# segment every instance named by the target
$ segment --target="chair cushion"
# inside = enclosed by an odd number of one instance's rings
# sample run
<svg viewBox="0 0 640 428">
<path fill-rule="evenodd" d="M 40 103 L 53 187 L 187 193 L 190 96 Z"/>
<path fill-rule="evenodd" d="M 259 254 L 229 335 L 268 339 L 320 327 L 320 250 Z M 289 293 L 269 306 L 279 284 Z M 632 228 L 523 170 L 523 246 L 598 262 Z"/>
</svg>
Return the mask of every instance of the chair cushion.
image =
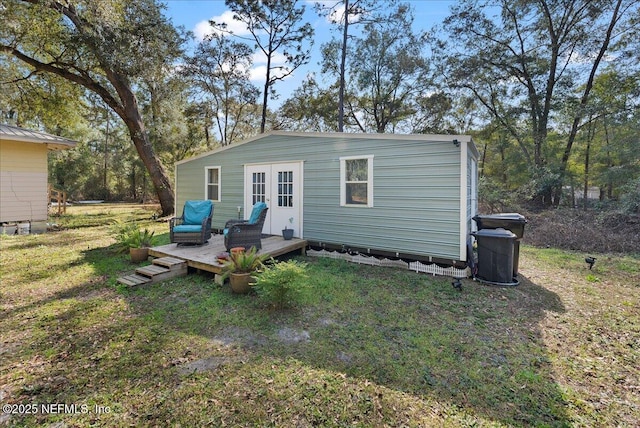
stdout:
<svg viewBox="0 0 640 428">
<path fill-rule="evenodd" d="M 183 224 L 174 227 L 173 230 L 174 233 L 197 233 L 201 232 L 203 226 L 199 225 L 187 225 Z"/>
<path fill-rule="evenodd" d="M 186 201 L 185 203 L 183 215 L 184 215 L 183 224 L 186 225 L 201 225 L 203 220 L 211 215 L 212 206 L 212 202 L 208 200 L 192 200 L 190 201 Z"/>
<path fill-rule="evenodd" d="M 266 203 L 262 202 L 257 202 L 253 207 L 251 215 L 247 222 L 250 224 L 255 224 L 258 220 L 263 210 L 267 207 Z"/>
</svg>

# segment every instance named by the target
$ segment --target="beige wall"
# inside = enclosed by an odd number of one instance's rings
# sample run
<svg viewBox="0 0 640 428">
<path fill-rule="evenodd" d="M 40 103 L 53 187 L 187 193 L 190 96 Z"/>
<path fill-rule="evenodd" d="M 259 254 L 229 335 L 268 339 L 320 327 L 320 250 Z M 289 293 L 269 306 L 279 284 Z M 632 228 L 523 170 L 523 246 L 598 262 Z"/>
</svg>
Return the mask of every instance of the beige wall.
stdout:
<svg viewBox="0 0 640 428">
<path fill-rule="evenodd" d="M 47 146 L 43 144 L 9 141 L 2 139 L 0 143 L 0 222 L 31 221 L 47 221 Z"/>
</svg>

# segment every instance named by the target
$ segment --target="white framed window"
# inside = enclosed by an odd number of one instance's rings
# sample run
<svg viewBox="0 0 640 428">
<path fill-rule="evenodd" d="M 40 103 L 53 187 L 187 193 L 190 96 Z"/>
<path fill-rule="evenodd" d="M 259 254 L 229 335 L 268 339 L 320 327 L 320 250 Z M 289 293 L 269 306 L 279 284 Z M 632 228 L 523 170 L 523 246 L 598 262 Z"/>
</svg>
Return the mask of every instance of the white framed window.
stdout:
<svg viewBox="0 0 640 428">
<path fill-rule="evenodd" d="M 364 156 L 358 156 L 340 157 L 340 202 L 341 206 L 356 206 L 373 207 L 373 155 L 368 155 Z"/>
<path fill-rule="evenodd" d="M 214 202 L 219 202 L 221 199 L 221 166 L 216 166 L 214 167 L 205 167 L 205 198 Z"/>
</svg>

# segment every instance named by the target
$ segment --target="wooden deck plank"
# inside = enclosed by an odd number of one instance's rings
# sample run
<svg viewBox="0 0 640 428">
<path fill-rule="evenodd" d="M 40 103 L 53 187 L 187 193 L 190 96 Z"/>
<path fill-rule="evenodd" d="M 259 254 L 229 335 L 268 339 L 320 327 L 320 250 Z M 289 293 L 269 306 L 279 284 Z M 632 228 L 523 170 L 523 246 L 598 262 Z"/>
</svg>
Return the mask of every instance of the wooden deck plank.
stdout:
<svg viewBox="0 0 640 428">
<path fill-rule="evenodd" d="M 210 238 L 209 242 L 201 246 L 179 246 L 176 244 L 171 244 L 150 248 L 149 252 L 152 257 L 170 257 L 185 260 L 190 267 L 218 274 L 222 272 L 222 265 L 217 262 L 217 255 L 222 252 L 226 251 L 222 235 L 215 235 Z M 262 248 L 261 253 L 270 255 L 274 257 L 296 251 L 304 252 L 308 241 L 296 238 L 286 241 L 280 236 L 272 236 L 262 239 Z"/>
<path fill-rule="evenodd" d="M 140 274 L 145 276 L 152 277 L 155 275 L 159 275 L 165 273 L 170 272 L 170 269 L 166 268 L 166 267 L 154 265 L 152 265 L 154 264 L 146 266 L 137 268 L 136 271 L 137 274 Z"/>
<path fill-rule="evenodd" d="M 129 275 L 119 278 L 118 277 L 118 282 L 122 283 L 122 284 L 130 286 L 134 286 L 151 283 L 152 281 L 150 278 L 143 276 L 135 274 L 131 274 L 133 275 Z"/>
<path fill-rule="evenodd" d="M 153 260 L 153 264 L 166 267 L 171 269 L 172 268 L 177 265 L 179 265 L 185 263 L 185 260 L 177 258 L 171 257 L 162 257 Z"/>
</svg>

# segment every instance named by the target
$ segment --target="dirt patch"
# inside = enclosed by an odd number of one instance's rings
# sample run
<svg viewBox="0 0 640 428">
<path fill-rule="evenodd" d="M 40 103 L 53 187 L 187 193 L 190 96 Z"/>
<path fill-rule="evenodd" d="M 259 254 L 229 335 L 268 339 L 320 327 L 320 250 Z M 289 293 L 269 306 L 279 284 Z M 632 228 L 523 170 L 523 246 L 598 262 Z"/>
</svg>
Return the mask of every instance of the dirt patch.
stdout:
<svg viewBox="0 0 640 428">
<path fill-rule="evenodd" d="M 241 362 L 243 361 L 242 356 L 220 356 L 216 357 L 211 357 L 192 361 L 183 365 L 178 368 L 179 373 L 183 375 L 190 375 L 196 373 L 211 371 L 215 371 L 222 366 L 229 364 Z"/>
<path fill-rule="evenodd" d="M 565 209 L 544 211 L 539 213 L 523 213 L 529 222 L 525 228 L 524 243 L 540 247 L 551 247 L 577 251 L 607 253 L 640 253 L 640 217 L 611 212 L 602 212 Z"/>
<path fill-rule="evenodd" d="M 213 338 L 213 340 L 224 346 L 238 346 L 249 349 L 264 346 L 268 344 L 268 338 L 261 334 L 256 334 L 250 329 L 238 327 L 232 327 L 225 330 L 224 334 Z"/>
<path fill-rule="evenodd" d="M 311 339 L 309 332 L 305 330 L 299 330 L 286 327 L 278 330 L 278 337 L 282 342 L 291 344 L 309 342 Z"/>
</svg>

